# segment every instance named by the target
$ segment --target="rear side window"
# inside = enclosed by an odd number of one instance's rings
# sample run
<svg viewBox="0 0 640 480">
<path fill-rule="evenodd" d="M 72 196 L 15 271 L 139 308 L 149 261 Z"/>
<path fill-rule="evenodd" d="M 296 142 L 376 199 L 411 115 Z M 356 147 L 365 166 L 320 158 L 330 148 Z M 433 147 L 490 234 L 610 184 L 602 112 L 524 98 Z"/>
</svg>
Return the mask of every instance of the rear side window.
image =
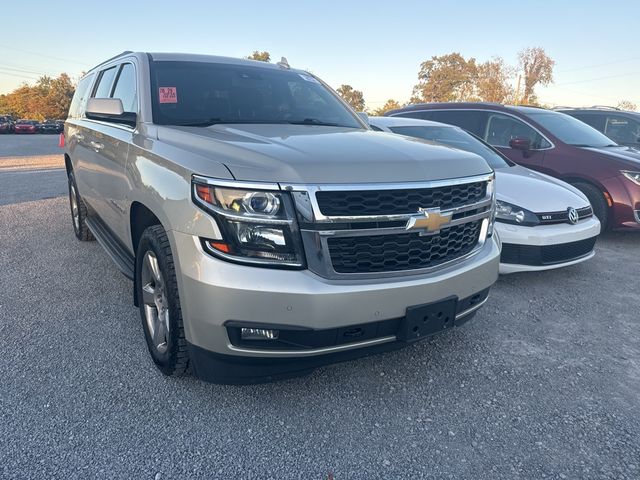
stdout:
<svg viewBox="0 0 640 480">
<path fill-rule="evenodd" d="M 509 148 L 509 141 L 517 137 L 526 137 L 530 139 L 532 149 L 539 149 L 548 148 L 551 146 L 540 133 L 517 118 L 502 114 L 492 113 L 490 116 L 484 140 L 492 146 Z"/>
<path fill-rule="evenodd" d="M 110 96 L 112 84 L 117 71 L 117 67 L 111 67 L 111 68 L 104 70 L 100 73 L 100 76 L 92 97 L 97 98 L 107 98 Z"/>
<path fill-rule="evenodd" d="M 472 110 L 428 110 L 430 111 L 408 112 L 398 115 L 401 116 L 430 120 L 457 126 L 478 136 L 483 136 L 486 123 L 487 113 L 482 111 Z"/>
<path fill-rule="evenodd" d="M 626 144 L 638 144 L 640 141 L 640 122 L 633 120 L 633 119 L 617 115 L 608 115 L 606 121 L 604 132 L 608 137 L 619 143 Z"/>
<path fill-rule="evenodd" d="M 605 125 L 606 115 L 594 113 L 578 113 L 580 114 L 568 113 L 572 116 L 604 133 Z"/>
<path fill-rule="evenodd" d="M 69 111 L 68 118 L 78 118 L 81 116 L 83 108 L 89 92 L 89 88 L 93 82 L 94 76 L 93 74 L 87 76 L 80 80 L 77 87 L 72 100 Z"/>
<path fill-rule="evenodd" d="M 135 69 L 132 63 L 124 63 L 121 68 L 115 85 L 112 97 L 115 98 L 119 98 L 122 102 L 123 108 L 125 112 L 130 112 L 137 113 L 137 94 Z"/>
</svg>

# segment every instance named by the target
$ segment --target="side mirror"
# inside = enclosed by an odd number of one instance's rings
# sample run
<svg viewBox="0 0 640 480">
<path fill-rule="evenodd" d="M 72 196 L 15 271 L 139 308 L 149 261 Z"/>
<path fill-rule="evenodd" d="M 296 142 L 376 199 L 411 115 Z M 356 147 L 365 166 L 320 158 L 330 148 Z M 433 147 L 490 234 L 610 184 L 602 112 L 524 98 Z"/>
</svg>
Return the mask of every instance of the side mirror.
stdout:
<svg viewBox="0 0 640 480">
<path fill-rule="evenodd" d="M 368 126 L 370 124 L 369 117 L 367 113 L 365 112 L 359 112 L 357 113 L 361 120 L 365 122 Z"/>
<path fill-rule="evenodd" d="M 85 114 L 87 118 L 101 121 L 124 124 L 135 127 L 137 118 L 136 114 L 131 112 L 124 112 L 123 106 L 121 100 L 117 98 L 92 98 L 88 101 Z"/>
<path fill-rule="evenodd" d="M 515 137 L 510 140 L 509 144 L 510 148 L 517 150 L 525 151 L 529 151 L 531 148 L 531 139 L 527 137 Z"/>
</svg>

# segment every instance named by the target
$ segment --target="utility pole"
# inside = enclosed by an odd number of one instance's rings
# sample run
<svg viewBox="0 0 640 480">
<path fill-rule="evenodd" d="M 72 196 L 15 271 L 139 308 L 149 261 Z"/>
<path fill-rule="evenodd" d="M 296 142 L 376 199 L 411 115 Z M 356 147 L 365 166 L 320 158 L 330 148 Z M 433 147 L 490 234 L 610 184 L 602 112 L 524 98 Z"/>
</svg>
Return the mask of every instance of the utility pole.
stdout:
<svg viewBox="0 0 640 480">
<path fill-rule="evenodd" d="M 521 81 L 521 75 L 519 74 L 518 76 L 516 89 L 515 98 L 515 105 L 518 105 L 519 103 L 519 93 Z"/>
</svg>

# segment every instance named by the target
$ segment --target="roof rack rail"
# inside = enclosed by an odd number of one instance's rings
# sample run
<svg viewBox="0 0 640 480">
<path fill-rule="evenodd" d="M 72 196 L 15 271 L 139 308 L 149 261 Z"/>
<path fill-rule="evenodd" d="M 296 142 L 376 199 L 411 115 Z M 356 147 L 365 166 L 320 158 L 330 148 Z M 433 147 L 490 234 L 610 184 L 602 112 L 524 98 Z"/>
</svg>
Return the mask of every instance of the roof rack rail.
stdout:
<svg viewBox="0 0 640 480">
<path fill-rule="evenodd" d="M 133 53 L 132 51 L 124 51 L 102 62 L 90 69 L 90 70 L 94 70 L 94 69 L 99 67 L 104 64 L 109 62 L 122 56 L 125 55 Z"/>
<path fill-rule="evenodd" d="M 594 105 L 591 107 L 588 108 L 594 109 L 613 110 L 620 110 L 622 109 L 613 106 L 599 105 Z"/>
</svg>

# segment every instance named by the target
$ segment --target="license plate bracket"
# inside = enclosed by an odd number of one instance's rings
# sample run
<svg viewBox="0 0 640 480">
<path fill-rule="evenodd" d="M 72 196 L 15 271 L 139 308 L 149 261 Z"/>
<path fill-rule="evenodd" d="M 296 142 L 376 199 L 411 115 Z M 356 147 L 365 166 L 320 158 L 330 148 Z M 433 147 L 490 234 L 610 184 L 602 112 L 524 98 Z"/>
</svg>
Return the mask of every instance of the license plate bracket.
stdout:
<svg viewBox="0 0 640 480">
<path fill-rule="evenodd" d="M 427 304 L 407 307 L 405 316 L 400 325 L 398 333 L 398 339 L 407 342 L 413 342 L 435 334 L 443 330 L 449 329 L 454 325 L 457 306 L 457 296 L 452 296 L 440 301 Z"/>
</svg>

